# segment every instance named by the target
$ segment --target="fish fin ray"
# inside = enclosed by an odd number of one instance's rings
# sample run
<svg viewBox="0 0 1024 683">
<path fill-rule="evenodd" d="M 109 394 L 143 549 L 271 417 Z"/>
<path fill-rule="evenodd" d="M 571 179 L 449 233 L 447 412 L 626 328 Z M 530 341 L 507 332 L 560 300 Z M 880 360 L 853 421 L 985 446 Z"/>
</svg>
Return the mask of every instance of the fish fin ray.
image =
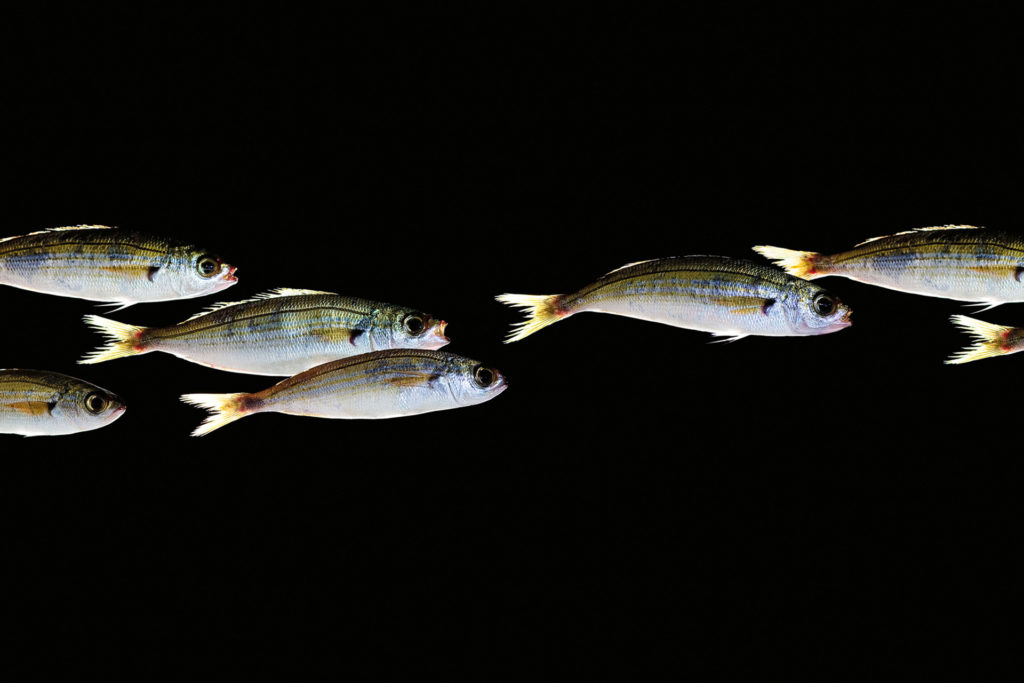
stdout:
<svg viewBox="0 0 1024 683">
<path fill-rule="evenodd" d="M 506 293 L 496 296 L 496 300 L 507 305 L 523 309 L 528 316 L 526 320 L 513 325 L 512 329 L 505 339 L 505 344 L 520 340 L 559 320 L 569 314 L 558 312 L 557 307 L 558 299 L 563 295 L 535 295 L 511 294 Z"/>
<path fill-rule="evenodd" d="M 128 356 L 137 355 L 147 351 L 141 347 L 139 338 L 145 327 L 130 325 L 95 315 L 86 315 L 83 319 L 87 325 L 108 338 L 106 345 L 95 350 L 78 361 L 79 364 L 92 364 Z"/>
<path fill-rule="evenodd" d="M 250 298 L 244 300 L 216 302 L 203 309 L 182 322 L 186 323 L 201 317 L 228 307 L 244 304 L 257 302 L 262 300 L 292 296 L 320 294 L 323 295 L 334 295 L 334 293 L 316 290 L 312 290 L 285 288 L 279 288 L 257 294 Z"/>
<path fill-rule="evenodd" d="M 983 229 L 983 226 L 961 225 L 946 225 L 942 226 L 934 226 L 918 228 L 870 238 L 863 241 L 855 245 L 855 247 L 891 237 L 900 236 L 922 232 L 961 229 Z"/>
<path fill-rule="evenodd" d="M 51 413 L 54 404 L 44 401 L 19 401 L 13 403 L 3 404 L 7 407 L 25 415 L 38 416 L 47 415 Z"/>
<path fill-rule="evenodd" d="M 829 274 L 814 262 L 823 258 L 819 252 L 791 250 L 767 245 L 758 245 L 753 247 L 754 251 L 781 267 L 789 274 L 804 279 L 813 279 Z"/>
<path fill-rule="evenodd" d="M 708 342 L 713 344 L 718 343 L 733 343 L 750 335 L 747 333 L 740 333 L 736 334 L 728 333 L 712 333 L 714 337 L 718 337 Z"/>
<path fill-rule="evenodd" d="M 53 232 L 93 229 L 117 229 L 113 226 L 93 225 L 79 225 L 75 226 L 68 226 L 51 228 L 32 232 L 21 235 L 0 238 L 0 243 L 25 237 L 45 234 Z"/>
<path fill-rule="evenodd" d="M 962 315 L 953 315 L 950 319 L 955 325 L 973 336 L 976 340 L 974 344 L 961 350 L 946 360 L 944 364 L 960 364 L 1005 354 L 1003 343 L 1004 336 L 1013 328 L 993 324 Z"/>
<path fill-rule="evenodd" d="M 228 394 L 186 394 L 179 397 L 183 402 L 209 411 L 210 413 L 205 419 L 190 435 L 194 436 L 202 436 L 241 418 L 249 414 L 241 409 L 241 398 L 249 395 L 245 393 L 232 393 Z"/>
</svg>

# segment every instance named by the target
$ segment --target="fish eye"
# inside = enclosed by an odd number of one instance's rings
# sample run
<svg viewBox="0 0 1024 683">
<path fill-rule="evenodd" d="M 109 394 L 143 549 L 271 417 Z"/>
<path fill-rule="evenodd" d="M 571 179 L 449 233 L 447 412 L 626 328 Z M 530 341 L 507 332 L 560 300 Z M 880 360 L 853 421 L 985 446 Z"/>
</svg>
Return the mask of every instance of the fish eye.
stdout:
<svg viewBox="0 0 1024 683">
<path fill-rule="evenodd" d="M 830 315 L 836 309 L 835 301 L 832 297 L 826 294 L 819 294 L 814 300 L 812 305 L 815 312 L 820 315 L 825 316 Z"/>
<path fill-rule="evenodd" d="M 101 394 L 96 392 L 94 392 L 87 395 L 84 401 L 85 406 L 87 411 L 93 415 L 97 415 L 103 412 L 109 405 L 109 400 Z"/>
<path fill-rule="evenodd" d="M 492 385 L 496 379 L 497 375 L 497 372 L 489 368 L 482 366 L 477 366 L 474 372 L 474 378 L 477 384 L 482 388 L 486 388 Z"/>
<path fill-rule="evenodd" d="M 407 332 L 413 335 L 420 335 L 426 328 L 424 318 L 418 314 L 411 314 L 404 319 L 404 326 Z"/>
<path fill-rule="evenodd" d="M 219 266 L 218 261 L 215 257 L 209 256 L 204 256 L 199 259 L 196 268 L 199 274 L 204 277 L 209 277 L 219 271 Z"/>
</svg>

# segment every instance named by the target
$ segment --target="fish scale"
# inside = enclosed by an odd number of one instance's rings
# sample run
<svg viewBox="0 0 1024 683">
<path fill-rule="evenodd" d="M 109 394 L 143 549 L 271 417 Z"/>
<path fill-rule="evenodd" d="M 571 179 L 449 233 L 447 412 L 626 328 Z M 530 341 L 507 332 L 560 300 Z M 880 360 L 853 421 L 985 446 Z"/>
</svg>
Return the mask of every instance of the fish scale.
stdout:
<svg viewBox="0 0 1024 683">
<path fill-rule="evenodd" d="M 500 394 L 508 385 L 498 370 L 485 367 L 475 361 L 443 351 L 416 349 L 392 349 L 363 354 L 322 364 L 255 393 L 213 394 L 188 394 L 181 397 L 184 402 L 209 410 L 211 415 L 193 432 L 193 436 L 201 436 L 243 417 L 262 412 L 272 412 L 313 417 L 341 419 L 385 419 L 451 409 L 482 403 Z"/>
<path fill-rule="evenodd" d="M 777 267 L 721 256 L 696 255 L 651 260 L 628 264 L 570 294 L 548 295 L 501 294 L 496 298 L 501 302 L 527 310 L 527 320 L 515 326 L 506 342 L 519 340 L 563 318 L 582 312 L 610 313 L 735 338 L 751 335 L 780 336 L 814 335 L 837 331 L 849 325 L 849 308 L 821 288 L 789 275 Z"/>
<path fill-rule="evenodd" d="M 957 225 L 923 228 L 867 240 L 849 250 L 833 254 L 793 250 L 764 245 L 754 247 L 755 251 L 774 261 L 795 276 L 810 279 L 834 275 L 902 292 L 985 304 L 990 308 L 1004 303 L 1024 301 L 1024 238 L 1006 233 L 970 226 Z"/>
<path fill-rule="evenodd" d="M 235 268 L 207 250 L 180 242 L 104 226 L 87 225 L 52 229 L 0 240 L 0 283 L 37 292 L 118 304 L 122 307 L 141 302 L 162 301 L 204 296 L 224 289 L 236 283 Z"/>
<path fill-rule="evenodd" d="M 93 315 L 85 317 L 86 322 L 111 339 L 108 345 L 88 355 L 81 363 L 95 363 L 126 356 L 159 351 L 210 367 L 252 374 L 287 376 L 335 359 L 372 351 L 400 347 L 436 349 L 449 343 L 444 335 L 445 321 L 406 307 L 314 290 L 276 289 L 244 301 L 222 302 L 176 325 L 150 328 L 129 325 Z"/>
<path fill-rule="evenodd" d="M 12 369 L 1 369 L 0 374 L 0 433 L 17 434 L 25 436 L 62 435 L 92 430 L 108 425 L 124 413 L 124 403 L 117 396 L 89 382 L 51 371 Z"/>
</svg>

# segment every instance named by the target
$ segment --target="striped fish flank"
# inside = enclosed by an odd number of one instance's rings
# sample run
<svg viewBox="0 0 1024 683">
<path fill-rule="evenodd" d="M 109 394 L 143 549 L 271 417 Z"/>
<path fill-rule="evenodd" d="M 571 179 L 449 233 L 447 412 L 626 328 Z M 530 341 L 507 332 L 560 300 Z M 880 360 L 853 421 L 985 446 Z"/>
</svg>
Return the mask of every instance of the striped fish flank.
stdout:
<svg viewBox="0 0 1024 683">
<path fill-rule="evenodd" d="M 1001 232 L 963 225 L 950 225 L 913 230 L 867 240 L 849 250 L 833 254 L 785 249 L 766 245 L 755 246 L 754 250 L 783 267 L 793 275 L 809 279 L 834 275 L 902 292 L 983 304 L 990 308 L 1004 303 L 1024 301 L 1024 238 Z"/>
<path fill-rule="evenodd" d="M 123 308 L 135 303 L 173 300 L 205 296 L 222 290 L 236 283 L 235 268 L 209 250 L 176 241 L 103 226 L 85 225 L 46 230 L 25 235 L 0 239 L 0 284 L 42 293 L 116 304 Z"/>
<path fill-rule="evenodd" d="M 164 352 L 201 365 L 234 372 L 263 375 L 288 376 L 332 360 L 377 350 L 396 348 L 438 349 L 450 342 L 444 334 L 446 322 L 426 313 L 402 306 L 315 290 L 275 289 L 244 301 L 220 302 L 178 324 L 165 327 L 145 327 L 129 325 L 94 315 L 85 316 L 86 323 L 110 339 L 107 345 L 91 353 L 79 362 L 87 364 L 156 351 Z"/>
<path fill-rule="evenodd" d="M 120 417 L 125 409 L 125 404 L 118 396 L 91 383 L 59 373 L 48 371 L 16 369 L 0 369 L 0 433 L 28 436 L 49 436 L 64 435 L 97 429 L 108 425 Z"/>
<path fill-rule="evenodd" d="M 259 392 L 222 394 L 188 394 L 181 397 L 184 402 L 209 410 L 211 414 L 191 435 L 201 436 L 248 415 L 265 412 L 338 419 L 380 419 L 400 417 L 479 404 L 495 397 L 507 388 L 506 380 L 499 371 L 458 355 L 442 351 L 411 349 L 395 349 L 369 353 L 330 362 L 307 370 Z"/>
<path fill-rule="evenodd" d="M 787 274 L 777 267 L 729 257 L 700 255 L 657 259 L 628 264 L 611 272 L 573 293 L 552 295 L 501 294 L 496 298 L 500 302 L 527 310 L 527 319 L 514 327 L 505 342 L 520 340 L 559 320 L 580 312 L 600 312 L 641 319 L 736 339 L 751 335 L 774 336 L 805 336 L 835 332 L 850 325 L 850 308 L 822 288 Z"/>
</svg>

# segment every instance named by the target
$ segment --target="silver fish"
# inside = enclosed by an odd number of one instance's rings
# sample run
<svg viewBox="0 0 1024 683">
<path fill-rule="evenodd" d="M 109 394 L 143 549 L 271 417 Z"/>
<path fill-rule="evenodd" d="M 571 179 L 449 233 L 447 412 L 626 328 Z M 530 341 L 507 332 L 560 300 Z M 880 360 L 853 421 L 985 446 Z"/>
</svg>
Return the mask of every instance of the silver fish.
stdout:
<svg viewBox="0 0 1024 683">
<path fill-rule="evenodd" d="M 86 364 L 155 351 L 165 352 L 202 365 L 235 372 L 264 375 L 289 376 L 329 361 L 372 351 L 393 348 L 414 348 L 437 349 L 450 342 L 444 335 L 446 323 L 422 312 L 385 303 L 312 290 L 276 289 L 245 301 L 222 302 L 176 325 L 161 327 L 133 326 L 93 315 L 84 317 L 87 323 L 109 337 L 112 341 L 78 362 Z"/>
<path fill-rule="evenodd" d="M 86 225 L 47 230 L 0 240 L 0 283 L 37 292 L 116 304 L 123 308 L 135 303 L 172 300 L 205 296 L 222 290 L 236 283 L 235 268 L 207 250 L 175 241 L 102 226 Z"/>
<path fill-rule="evenodd" d="M 51 435 L 63 435 L 97 429 L 113 422 L 123 414 L 126 406 L 118 396 L 91 383 L 55 372 L 34 370 L 4 369 L 0 371 L 0 433 L 18 434 L 26 436 Z"/>
<path fill-rule="evenodd" d="M 507 388 L 506 380 L 499 371 L 463 357 L 443 351 L 397 349 L 373 352 L 326 363 L 284 380 L 273 386 L 255 393 L 211 394 L 188 394 L 180 397 L 184 402 L 206 409 L 211 413 L 191 435 L 201 436 L 243 417 L 262 412 L 271 412 L 336 419 L 376 419 L 406 416 L 473 405 L 492 399 Z"/>
<path fill-rule="evenodd" d="M 952 225 L 917 229 L 870 239 L 842 252 L 829 254 L 793 250 L 764 245 L 752 247 L 757 252 L 781 266 L 794 276 L 810 279 L 834 275 L 902 292 L 984 304 L 988 309 L 1004 303 L 1024 301 L 1024 238 L 996 231 L 961 225 Z"/>
<path fill-rule="evenodd" d="M 553 295 L 501 294 L 496 300 L 527 310 L 528 319 L 516 325 L 505 343 L 519 340 L 559 320 L 580 312 L 603 312 L 707 332 L 735 339 L 750 335 L 781 336 L 818 335 L 837 331 L 850 325 L 850 309 L 837 298 L 818 286 L 788 275 L 775 267 L 727 257 L 702 255 L 657 259 L 628 264 L 611 272 L 573 293 Z"/>
</svg>

